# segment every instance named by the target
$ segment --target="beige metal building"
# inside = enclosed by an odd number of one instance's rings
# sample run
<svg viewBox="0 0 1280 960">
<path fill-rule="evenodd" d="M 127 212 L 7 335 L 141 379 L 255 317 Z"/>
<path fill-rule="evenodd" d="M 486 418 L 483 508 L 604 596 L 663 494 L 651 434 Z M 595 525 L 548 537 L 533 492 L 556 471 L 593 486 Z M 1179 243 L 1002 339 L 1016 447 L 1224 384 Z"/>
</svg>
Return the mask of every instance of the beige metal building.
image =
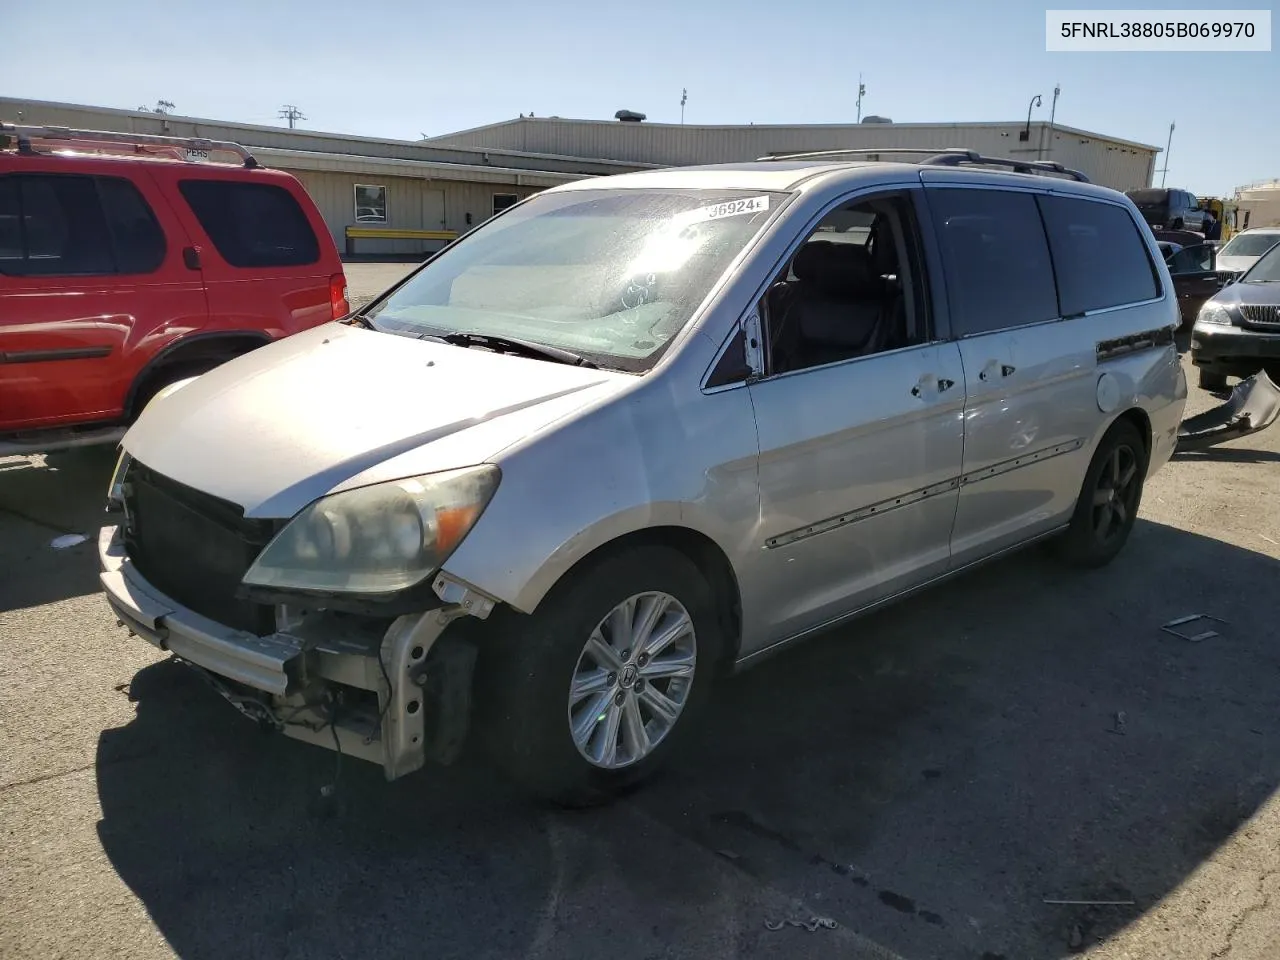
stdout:
<svg viewBox="0 0 1280 960">
<path fill-rule="evenodd" d="M 370 138 L 63 103 L 0 98 L 0 122 L 236 141 L 250 148 L 261 165 L 289 171 L 300 179 L 312 195 L 341 251 L 369 255 L 410 254 L 434 249 L 520 199 L 546 187 L 587 177 L 634 171 L 649 165 L 578 157 L 543 156 L 528 151 L 493 148 L 449 148 L 423 142 Z M 423 234 L 396 238 L 384 234 Z"/>
<path fill-rule="evenodd" d="M 777 153 L 850 148 L 964 148 L 1015 159 L 1051 159 L 1083 171 L 1092 181 L 1123 190 L 1150 185 L 1158 147 L 1043 123 L 780 125 L 717 126 L 658 124 L 635 119 L 607 121 L 523 117 L 421 141 L 392 140 L 80 105 L 0 97 L 0 121 L 236 141 L 250 148 L 260 163 L 296 174 L 314 198 L 340 250 L 367 255 L 416 254 L 432 250 L 535 191 L 569 181 L 662 166 L 740 161 Z"/>
<path fill-rule="evenodd" d="M 987 155 L 1017 159 L 1052 160 L 1082 171 L 1094 182 L 1122 191 L 1151 185 L 1158 147 L 1047 123 L 900 124 L 883 122 L 837 125 L 768 125 L 726 126 L 659 124 L 642 121 L 605 121 L 523 117 L 430 139 L 429 143 L 473 148 L 508 149 L 666 165 L 704 164 L 739 161 L 779 153 L 851 148 L 969 148 Z"/>
</svg>

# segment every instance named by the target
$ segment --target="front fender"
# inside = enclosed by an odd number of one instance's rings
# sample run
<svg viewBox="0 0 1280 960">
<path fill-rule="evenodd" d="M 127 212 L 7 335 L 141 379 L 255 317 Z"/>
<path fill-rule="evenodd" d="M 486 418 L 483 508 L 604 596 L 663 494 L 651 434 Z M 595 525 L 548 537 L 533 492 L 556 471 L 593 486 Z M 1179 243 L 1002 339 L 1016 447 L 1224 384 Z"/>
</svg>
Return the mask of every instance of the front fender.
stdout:
<svg viewBox="0 0 1280 960">
<path fill-rule="evenodd" d="M 654 388 L 606 404 L 498 459 L 504 479 L 474 529 L 444 565 L 444 572 L 525 613 L 532 612 L 555 583 L 595 550 L 626 535 L 661 527 L 689 529 L 716 543 L 736 569 L 750 550 L 748 543 L 758 522 L 759 500 L 756 467 L 758 448 L 749 397 L 745 388 L 692 396 L 654 384 Z"/>
</svg>

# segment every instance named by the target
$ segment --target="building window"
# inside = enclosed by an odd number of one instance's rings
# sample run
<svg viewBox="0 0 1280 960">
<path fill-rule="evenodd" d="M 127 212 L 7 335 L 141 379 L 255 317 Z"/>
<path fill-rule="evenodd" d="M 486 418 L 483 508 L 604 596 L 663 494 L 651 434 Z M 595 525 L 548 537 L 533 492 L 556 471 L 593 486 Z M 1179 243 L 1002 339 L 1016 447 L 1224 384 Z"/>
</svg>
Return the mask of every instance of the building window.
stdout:
<svg viewBox="0 0 1280 960">
<path fill-rule="evenodd" d="M 495 216 L 516 204 L 519 199 L 517 194 L 493 194 L 493 214 Z"/>
<path fill-rule="evenodd" d="M 354 184 L 355 218 L 357 222 L 387 222 L 387 191 L 385 186 L 379 185 Z"/>
</svg>

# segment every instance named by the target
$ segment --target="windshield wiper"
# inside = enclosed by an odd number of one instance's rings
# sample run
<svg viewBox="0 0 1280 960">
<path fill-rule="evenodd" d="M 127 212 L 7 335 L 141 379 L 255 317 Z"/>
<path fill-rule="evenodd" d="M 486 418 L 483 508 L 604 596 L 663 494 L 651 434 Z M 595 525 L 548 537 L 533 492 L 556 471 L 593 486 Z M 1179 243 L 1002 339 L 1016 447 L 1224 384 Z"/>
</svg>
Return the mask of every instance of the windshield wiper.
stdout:
<svg viewBox="0 0 1280 960">
<path fill-rule="evenodd" d="M 498 335 L 462 332 L 455 332 L 444 334 L 424 334 L 420 339 L 434 340 L 462 347 L 478 346 L 487 347 L 497 352 L 507 352 L 587 368 L 598 369 L 598 365 L 584 357 L 565 349 L 545 345 L 521 339 Z"/>
<path fill-rule="evenodd" d="M 369 330 L 380 331 L 381 329 L 372 322 L 373 321 L 361 312 L 356 312 L 342 318 L 338 322 L 348 325 L 362 327 Z"/>
</svg>

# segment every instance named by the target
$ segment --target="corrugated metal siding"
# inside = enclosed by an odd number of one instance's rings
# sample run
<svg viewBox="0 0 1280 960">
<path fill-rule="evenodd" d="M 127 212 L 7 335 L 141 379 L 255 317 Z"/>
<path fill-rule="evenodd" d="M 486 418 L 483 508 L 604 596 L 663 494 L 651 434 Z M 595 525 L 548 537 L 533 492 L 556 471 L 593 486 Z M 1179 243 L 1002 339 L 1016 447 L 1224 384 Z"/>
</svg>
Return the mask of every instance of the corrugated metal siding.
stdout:
<svg viewBox="0 0 1280 960">
<path fill-rule="evenodd" d="M 674 165 L 738 162 L 774 153 L 850 148 L 934 148 L 963 147 L 991 155 L 1022 159 L 1053 159 L 1081 170 L 1096 183 L 1124 190 L 1150 185 L 1156 149 L 1089 134 L 1056 128 L 1050 150 L 1048 124 L 1032 123 L 1029 142 L 1018 139 L 1025 124 L 888 124 L 707 127 L 527 118 L 439 138 L 443 142 L 476 148 L 503 148 Z"/>
<path fill-rule="evenodd" d="M 399 177 L 384 177 L 309 170 L 288 170 L 302 183 L 322 214 L 340 251 L 345 251 L 345 227 L 360 226 L 465 232 L 492 215 L 494 193 L 513 193 L 522 198 L 537 191 L 526 187 L 514 187 Z M 387 186 L 387 219 L 386 223 L 356 222 L 354 206 L 354 186 L 358 183 Z M 439 247 L 443 243 L 414 240 L 361 239 L 357 242 L 356 252 L 362 254 L 412 254 Z M 465 223 L 468 212 L 472 215 L 472 225 Z"/>
</svg>

